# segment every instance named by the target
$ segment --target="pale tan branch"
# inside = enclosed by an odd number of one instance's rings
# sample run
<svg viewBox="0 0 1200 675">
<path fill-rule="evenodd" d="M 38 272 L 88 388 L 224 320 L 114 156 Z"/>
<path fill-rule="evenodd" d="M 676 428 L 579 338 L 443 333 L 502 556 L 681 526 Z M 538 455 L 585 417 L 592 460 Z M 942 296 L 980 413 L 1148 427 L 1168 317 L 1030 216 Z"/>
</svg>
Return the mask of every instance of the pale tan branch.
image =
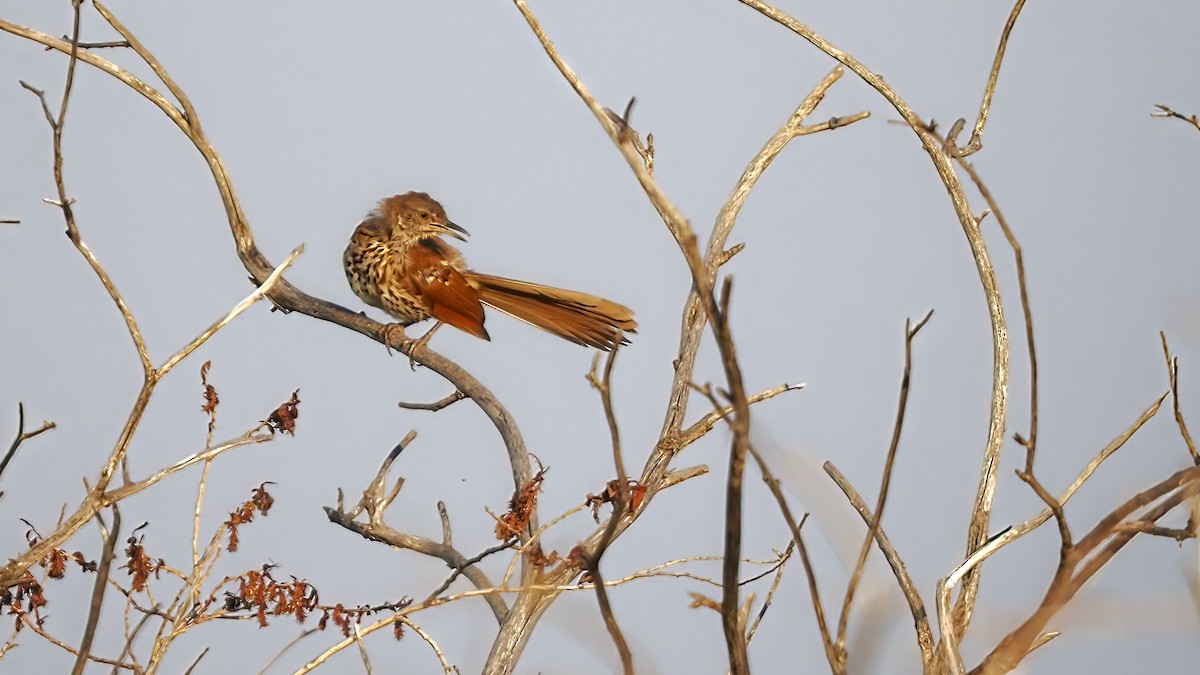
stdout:
<svg viewBox="0 0 1200 675">
<path fill-rule="evenodd" d="M 452 675 L 457 671 L 450 665 L 441 649 L 431 636 L 418 625 L 405 616 L 401 615 L 395 620 L 410 628 L 415 632 L 430 646 L 443 669 L 443 672 L 447 675 Z"/>
<path fill-rule="evenodd" d="M 918 138 L 934 166 L 949 196 L 971 250 L 988 308 L 993 340 L 993 378 L 989 427 L 980 479 L 967 538 L 967 553 L 972 552 L 986 541 L 1007 419 L 1007 405 L 1010 356 L 1006 323 L 996 275 L 977 221 L 942 143 L 928 131 L 908 104 L 887 84 L 882 76 L 872 71 L 851 55 L 835 46 L 808 26 L 774 6 L 761 0 L 738 0 L 743 4 L 791 31 L 852 71 L 888 101 Z M 978 590 L 979 580 L 978 568 L 974 568 L 967 577 L 956 610 L 956 618 L 963 632 L 969 624 Z"/>
<path fill-rule="evenodd" d="M 921 652 L 924 672 L 930 673 L 934 657 L 934 647 L 932 634 L 923 602 L 912 581 L 902 560 L 865 502 L 841 472 L 830 462 L 825 462 L 823 468 L 845 495 L 869 529 L 874 531 L 874 540 L 891 568 L 909 607 L 914 623 L 918 646 Z"/>
<path fill-rule="evenodd" d="M 262 283 L 249 295 L 236 305 L 227 313 L 208 327 L 199 335 L 167 360 L 157 371 L 157 377 L 161 378 L 167 374 L 173 367 L 186 358 L 219 331 L 256 303 L 266 297 L 274 287 L 282 279 L 282 275 L 305 249 L 303 243 L 294 249 L 278 267 L 274 269 Z"/>
<path fill-rule="evenodd" d="M 977 120 L 968 145 L 957 149 L 955 154 L 959 157 L 966 157 L 982 148 L 982 134 L 986 123 L 1008 41 L 1019 15 L 1025 4 L 1025 0 L 1017 0 L 1003 29 L 986 85 Z M 956 142 L 951 137 L 950 142 Z"/>
<path fill-rule="evenodd" d="M 1181 435 L 1194 463 L 1200 464 L 1200 454 L 1187 426 L 1180 406 L 1178 380 L 1178 372 L 1179 368 L 1178 357 L 1172 357 L 1164 331 L 1160 331 L 1160 335 L 1168 372 L 1170 391 L 1172 398 L 1175 419 Z M 2 471 L 2 465 L 0 465 L 0 471 Z"/>
<path fill-rule="evenodd" d="M 856 591 L 865 567 L 868 553 L 881 523 L 887 499 L 906 414 L 912 374 L 912 343 L 917 335 L 934 315 L 932 309 L 913 327 L 911 320 L 906 320 L 904 338 L 904 350 L 905 360 L 901 379 L 898 405 L 891 440 L 886 454 L 880 489 L 872 518 L 868 519 L 868 530 L 861 546 L 855 566 L 848 582 L 839 618 L 836 643 L 839 652 L 844 654 L 846 649 L 845 643 L 851 610 Z M 918 621 L 918 636 L 925 671 L 930 670 L 932 654 L 920 640 L 922 635 Z"/>
</svg>

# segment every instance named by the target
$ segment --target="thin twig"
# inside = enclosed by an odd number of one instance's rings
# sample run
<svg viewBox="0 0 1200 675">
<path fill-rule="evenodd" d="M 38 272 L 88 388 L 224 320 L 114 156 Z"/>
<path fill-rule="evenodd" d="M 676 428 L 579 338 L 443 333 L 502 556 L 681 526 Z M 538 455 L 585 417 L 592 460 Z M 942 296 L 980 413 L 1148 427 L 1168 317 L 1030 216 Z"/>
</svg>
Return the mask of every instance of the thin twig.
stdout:
<svg viewBox="0 0 1200 675">
<path fill-rule="evenodd" d="M 989 427 L 980 479 L 967 537 L 968 554 L 981 546 L 987 537 L 1007 418 L 1007 402 L 1010 358 L 1006 323 L 996 275 L 977 221 L 943 144 L 929 132 L 912 109 L 886 82 L 883 77 L 843 50 L 839 49 L 808 26 L 763 0 L 738 0 L 743 4 L 791 31 L 852 71 L 888 101 L 918 138 L 942 181 L 970 247 L 989 312 L 993 342 L 993 375 Z M 966 578 L 956 609 L 956 620 L 964 633 L 969 624 L 979 586 L 979 570 L 973 569 Z"/>
<path fill-rule="evenodd" d="M 603 619 L 621 660 L 623 673 L 632 675 L 634 670 L 632 653 L 615 617 L 600 569 L 601 559 L 616 535 L 616 528 L 626 510 L 631 507 L 629 486 L 622 455 L 619 427 L 616 419 L 612 400 L 611 375 L 619 349 L 615 347 L 607 356 L 603 376 L 597 377 L 599 354 L 593 360 L 592 367 L 587 377 L 588 381 L 599 393 L 610 433 L 614 465 L 617 475 L 616 493 L 612 501 L 613 509 L 603 536 L 592 550 L 586 554 L 587 571 L 593 580 L 599 608 Z"/>
<path fill-rule="evenodd" d="M 56 423 L 44 420 L 42 424 L 38 429 L 28 432 L 24 431 L 25 420 L 24 415 L 23 403 L 18 402 L 18 429 L 15 437 L 4 457 L 0 462 L 0 476 L 2 476 L 9 463 L 22 443 L 39 435 L 45 432 L 56 428 Z"/>
<path fill-rule="evenodd" d="M 260 300 L 264 299 L 279 282 L 287 268 L 303 253 L 305 246 L 301 244 L 292 250 L 282 263 L 272 271 L 264 281 L 249 295 L 236 305 L 222 317 L 208 327 L 189 343 L 169 358 L 157 370 L 157 378 L 161 378 L 180 362 L 192 353 L 219 331 Z"/>
<path fill-rule="evenodd" d="M 1177 112 L 1165 105 L 1161 104 L 1154 104 L 1158 112 L 1151 113 L 1151 117 L 1164 118 L 1173 118 L 1181 120 L 1189 124 L 1200 131 L 1200 118 L 1196 115 L 1187 116 Z"/>
<path fill-rule="evenodd" d="M 913 327 L 910 320 L 906 320 L 905 328 L 904 349 L 905 361 L 901 380 L 899 399 L 892 436 L 886 456 L 880 489 L 873 515 L 846 590 L 838 623 L 837 640 L 838 651 L 845 655 L 846 648 L 845 643 L 850 613 L 856 590 L 865 567 L 868 552 L 880 526 L 887 498 L 906 413 L 912 373 L 912 343 L 916 336 L 934 315 L 932 309 Z"/>
<path fill-rule="evenodd" d="M 1200 465 L 1182 470 L 1124 502 L 1104 518 L 1072 548 L 1062 561 L 1039 606 L 1023 623 L 1011 632 L 972 670 L 972 674 L 989 675 L 1008 672 L 1023 660 L 1040 638 L 1048 621 L 1077 594 L 1079 590 L 1127 544 L 1138 534 L 1153 526 L 1157 521 L 1176 507 L 1200 494 Z M 1133 512 L 1147 509 L 1135 522 L 1124 522 Z"/>
<path fill-rule="evenodd" d="M 676 452 L 706 435 L 719 421 L 726 418 L 734 412 L 732 406 L 723 406 L 706 414 L 690 426 L 680 431 L 677 436 L 678 445 Z M 748 403 L 752 405 L 759 402 L 767 400 L 786 392 L 793 391 L 798 391 L 806 387 L 806 383 L 796 383 L 794 384 L 785 384 L 763 391 L 748 398 Z"/>
<path fill-rule="evenodd" d="M 425 602 L 426 605 L 431 602 L 451 586 L 456 579 L 468 568 L 480 562 L 484 559 L 496 553 L 513 548 L 516 540 L 510 540 L 488 548 L 473 556 L 453 565 L 453 572 L 442 584 L 431 592 Z"/>
<path fill-rule="evenodd" d="M 401 401 L 397 404 L 401 408 L 413 410 L 439 411 L 468 397 L 457 389 L 449 395 L 432 403 L 414 403 Z"/>
<path fill-rule="evenodd" d="M 1179 368 L 1178 357 L 1172 357 L 1164 332 L 1160 331 L 1160 336 L 1168 371 L 1170 390 L 1172 398 L 1175 419 L 1181 435 L 1191 456 L 1194 463 L 1200 464 L 1200 455 L 1188 429 L 1180 405 L 1178 388 L 1178 372 Z M 2 471 L 2 465 L 0 465 L 0 471 Z"/>
<path fill-rule="evenodd" d="M 373 669 L 361 635 L 360 635 L 357 621 L 351 621 L 350 624 L 352 637 L 358 648 L 361 660 L 362 660 L 365 672 L 369 675 L 373 675 Z"/>
<path fill-rule="evenodd" d="M 976 123 L 968 145 L 958 149 L 954 154 L 958 157 L 966 157 L 982 148 L 982 135 L 987 119 L 1007 44 L 1018 17 L 1026 0 L 1017 0 L 1002 31 L 1001 36 L 989 75 Z"/>
<path fill-rule="evenodd" d="M 430 646 L 443 669 L 443 672 L 447 675 L 453 675 L 455 669 L 450 665 L 441 649 L 431 636 L 418 625 L 410 620 L 407 616 L 397 614 L 396 621 L 410 628 L 415 632 Z"/>
<path fill-rule="evenodd" d="M 264 675 L 270 670 L 272 666 L 290 650 L 298 644 L 304 639 L 317 632 L 317 628 L 303 630 L 300 634 L 281 649 L 263 669 L 259 671 L 258 675 Z"/>
<path fill-rule="evenodd" d="M 121 517 L 117 506 L 113 505 L 113 523 L 111 528 L 105 535 L 103 522 L 97 514 L 97 521 L 100 526 L 104 540 L 100 561 L 97 566 L 95 580 L 89 608 L 89 613 L 75 663 L 72 670 L 72 675 L 80 675 L 85 668 L 95 636 L 103 603 L 111 566 L 115 556 L 115 548 L 120 535 Z"/>
<path fill-rule="evenodd" d="M 870 529 L 874 528 L 876 543 L 891 568 L 909 607 L 913 619 L 918 646 L 921 652 L 924 673 L 929 673 L 934 659 L 934 642 L 923 602 L 912 581 L 902 560 L 865 502 L 846 478 L 831 462 L 825 462 L 823 468 L 845 495 L 853 507 Z"/>
<path fill-rule="evenodd" d="M 205 647 L 184 672 L 184 675 L 191 675 L 197 667 L 202 659 L 206 656 L 210 649 L 209 647 Z"/>
<path fill-rule="evenodd" d="M 775 576 L 771 586 L 757 615 L 747 631 L 746 640 L 748 646 L 771 604 L 781 581 L 786 563 L 789 559 L 795 549 L 795 541 L 791 540 L 788 544 L 784 552 L 780 557 L 779 563 L 774 571 Z"/>
<path fill-rule="evenodd" d="M 794 517 L 780 486 L 780 481 L 774 475 L 762 456 L 751 443 L 749 450 L 762 476 L 762 480 L 775 499 L 780 512 L 792 536 L 792 541 L 799 552 L 809 591 L 810 599 L 820 635 L 831 669 L 836 673 L 845 673 L 845 656 L 832 639 L 829 631 L 820 597 L 819 587 L 801 530 L 804 523 L 807 519 L 807 514 L 798 522 Z M 714 407 L 720 410 L 720 405 L 713 394 L 710 386 L 692 387 L 708 399 Z"/>
</svg>

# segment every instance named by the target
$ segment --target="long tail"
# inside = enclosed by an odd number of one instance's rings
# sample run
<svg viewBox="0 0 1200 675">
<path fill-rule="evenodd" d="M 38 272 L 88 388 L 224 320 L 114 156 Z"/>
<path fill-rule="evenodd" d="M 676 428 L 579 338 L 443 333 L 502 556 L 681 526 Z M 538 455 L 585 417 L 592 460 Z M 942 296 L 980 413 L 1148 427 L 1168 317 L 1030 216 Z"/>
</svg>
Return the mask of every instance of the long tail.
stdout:
<svg viewBox="0 0 1200 675">
<path fill-rule="evenodd" d="M 470 272 L 466 274 L 469 282 L 477 291 L 481 302 L 518 319 L 575 343 L 609 351 L 622 344 L 629 344 L 624 334 L 635 332 L 637 324 L 630 309 L 614 302 L 584 293 L 545 286 L 504 278 Z"/>
</svg>

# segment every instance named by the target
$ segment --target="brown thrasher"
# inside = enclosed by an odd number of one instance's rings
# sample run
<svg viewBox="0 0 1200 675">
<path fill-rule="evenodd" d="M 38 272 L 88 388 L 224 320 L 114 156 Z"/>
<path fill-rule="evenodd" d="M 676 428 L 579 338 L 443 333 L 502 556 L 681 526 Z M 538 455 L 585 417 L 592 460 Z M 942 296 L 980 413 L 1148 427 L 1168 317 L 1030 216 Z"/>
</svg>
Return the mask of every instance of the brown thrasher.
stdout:
<svg viewBox="0 0 1200 675">
<path fill-rule="evenodd" d="M 438 322 L 428 336 L 444 322 L 482 339 L 491 340 L 484 326 L 484 304 L 575 343 L 608 351 L 628 342 L 623 333 L 635 331 L 637 324 L 630 309 L 616 303 L 588 294 L 477 273 L 468 269 L 460 253 L 440 238 L 443 234 L 465 241 L 466 231 L 448 219 L 442 206 L 426 193 L 412 192 L 383 199 L 356 228 L 342 258 L 346 275 L 355 294 L 369 305 L 383 309 L 404 327 L 434 317 Z"/>
</svg>

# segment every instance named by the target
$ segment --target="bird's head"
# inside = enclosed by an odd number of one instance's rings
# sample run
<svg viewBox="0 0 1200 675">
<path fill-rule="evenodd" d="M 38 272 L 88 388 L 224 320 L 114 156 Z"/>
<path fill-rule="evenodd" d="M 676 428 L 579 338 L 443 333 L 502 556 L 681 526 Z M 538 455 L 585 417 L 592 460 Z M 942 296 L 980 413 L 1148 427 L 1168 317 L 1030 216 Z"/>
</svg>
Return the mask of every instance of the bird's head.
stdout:
<svg viewBox="0 0 1200 675">
<path fill-rule="evenodd" d="M 442 206 L 427 194 L 419 192 L 411 192 L 384 199 L 379 206 L 379 211 L 393 239 L 416 239 L 444 235 L 466 241 L 467 231 L 449 220 Z"/>
</svg>

